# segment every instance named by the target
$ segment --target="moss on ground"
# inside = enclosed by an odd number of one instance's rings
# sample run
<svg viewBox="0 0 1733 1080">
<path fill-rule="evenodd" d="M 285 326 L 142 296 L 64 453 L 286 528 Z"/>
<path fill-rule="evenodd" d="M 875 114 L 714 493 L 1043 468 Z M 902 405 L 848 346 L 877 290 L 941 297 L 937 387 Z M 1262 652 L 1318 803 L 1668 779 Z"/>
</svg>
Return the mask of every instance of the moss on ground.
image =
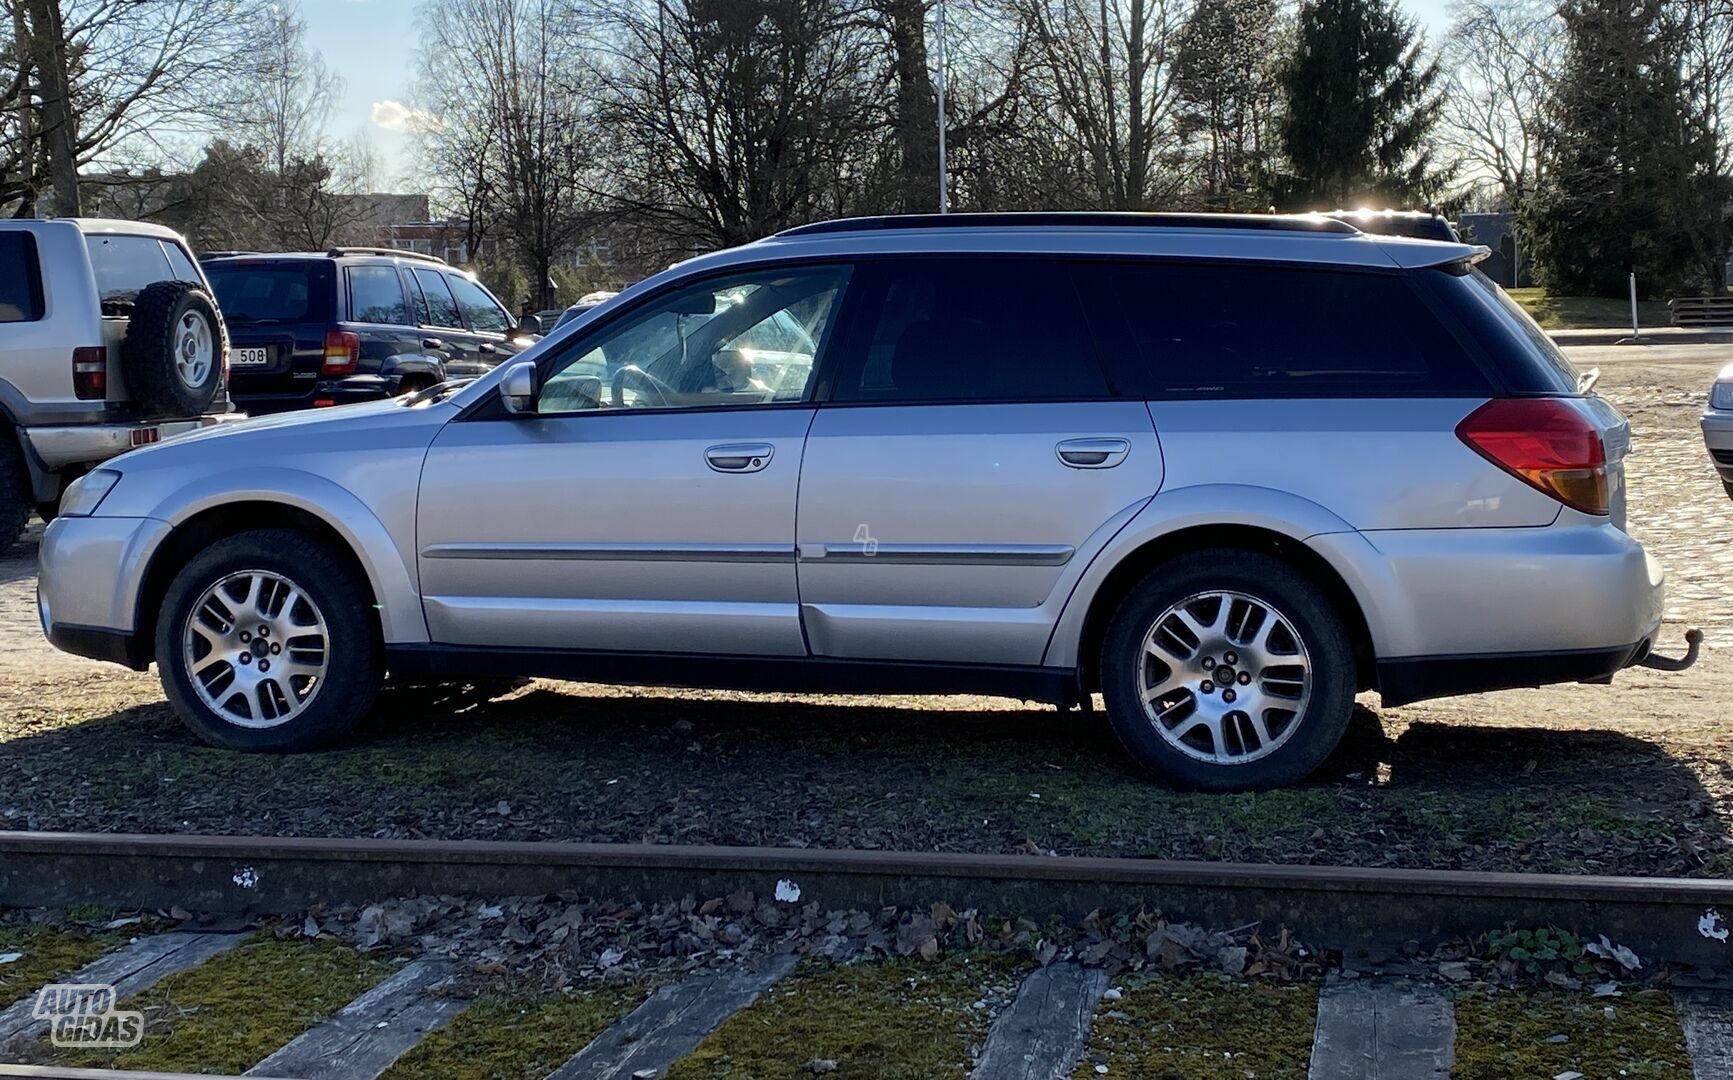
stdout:
<svg viewBox="0 0 1733 1080">
<path fill-rule="evenodd" d="M 958 953 L 932 962 L 904 960 L 839 965 L 813 961 L 724 1023 L 691 1054 L 670 1068 L 667 1080 L 749 1080 L 806 1075 L 809 1061 L 833 1060 L 836 1080 L 931 1080 L 968 1075 L 971 1048 L 985 1040 L 988 1024 L 986 1010 L 971 1009 L 989 986 L 1010 990 L 1021 973 L 1020 965 L 1004 957 Z"/>
<path fill-rule="evenodd" d="M 137 1048 L 118 1051 L 47 1051 L 50 1060 L 59 1065 L 109 1067 L 149 1071 L 242 1073 L 373 986 L 392 971 L 391 963 L 334 943 L 278 940 L 263 936 L 190 969 L 169 976 L 118 1006 L 145 1013 L 147 1035 Z"/>
<path fill-rule="evenodd" d="M 479 996 L 467 1010 L 442 1029 L 431 1034 L 384 1073 L 383 1080 L 541 1080 L 641 1002 L 644 994 L 638 989 L 598 988 L 545 997 L 499 994 Z"/>
<path fill-rule="evenodd" d="M 1526 309 L 1546 329 L 1610 328 L 1629 330 L 1631 323 L 1630 300 L 1626 297 L 1613 298 L 1556 296 L 1539 287 L 1508 290 L 1513 298 Z M 1670 325 L 1670 312 L 1664 300 L 1638 301 L 1639 324 L 1646 329 Z"/>
<path fill-rule="evenodd" d="M 0 965 L 0 1009 L 5 1007 L 93 961 L 110 948 L 126 940 L 125 935 L 91 933 L 47 927 L 0 927 L 0 955 L 20 953 L 19 959 Z"/>
<path fill-rule="evenodd" d="M 1583 992 L 1520 991 L 1466 993 L 1455 1000 L 1457 1035 L 1453 1080 L 1520 1080 L 1578 1072 L 1588 1080 L 1691 1080 L 1693 1074 L 1681 1027 L 1668 993 L 1658 990 L 1629 991 L 1622 997 L 1594 998 Z"/>
<path fill-rule="evenodd" d="M 1181 978 L 1155 977 L 1126 983 L 1121 1001 L 1100 1003 L 1092 1027 L 1090 1049 L 1074 1075 L 1093 1080 L 1097 1063 L 1107 1064 L 1107 1077 L 1155 1080 L 1306 1080 L 1319 995 L 1315 984 L 1242 983 L 1217 974 L 1199 974 Z"/>
</svg>

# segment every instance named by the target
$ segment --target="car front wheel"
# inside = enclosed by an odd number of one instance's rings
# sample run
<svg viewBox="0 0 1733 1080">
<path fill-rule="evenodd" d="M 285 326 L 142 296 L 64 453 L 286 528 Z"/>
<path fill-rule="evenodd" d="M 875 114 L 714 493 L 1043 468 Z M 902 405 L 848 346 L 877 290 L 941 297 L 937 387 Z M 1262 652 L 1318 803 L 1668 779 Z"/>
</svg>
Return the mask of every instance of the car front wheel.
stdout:
<svg viewBox="0 0 1733 1080">
<path fill-rule="evenodd" d="M 1274 556 L 1251 551 L 1211 550 L 1181 555 L 1151 572 L 1124 600 L 1109 626 L 1103 648 L 1101 681 L 1110 721 L 1122 743 L 1147 770 L 1174 786 L 1207 791 L 1259 790 L 1299 780 L 1317 768 L 1341 740 L 1352 711 L 1355 682 L 1352 645 L 1327 596 L 1311 579 Z"/>
<path fill-rule="evenodd" d="M 243 751 L 285 752 L 309 749 L 329 743 L 349 731 L 372 708 L 384 668 L 367 583 L 344 558 L 314 538 L 290 529 L 262 529 L 225 538 L 196 555 L 173 580 L 165 597 L 155 643 L 160 676 L 170 701 L 191 729 L 211 744 Z"/>
</svg>

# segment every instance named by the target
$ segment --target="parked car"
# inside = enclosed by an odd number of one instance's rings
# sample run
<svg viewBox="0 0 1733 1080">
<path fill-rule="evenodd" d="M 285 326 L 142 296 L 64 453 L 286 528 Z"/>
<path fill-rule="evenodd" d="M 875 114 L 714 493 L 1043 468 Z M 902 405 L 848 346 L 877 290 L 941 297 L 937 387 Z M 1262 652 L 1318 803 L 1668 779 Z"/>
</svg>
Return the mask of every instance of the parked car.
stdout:
<svg viewBox="0 0 1733 1080">
<path fill-rule="evenodd" d="M 1728 496 L 1733 499 L 1733 364 L 1729 364 L 1721 370 L 1711 388 L 1707 407 L 1701 419 L 1701 425 L 1707 450 Z"/>
<path fill-rule="evenodd" d="M 224 392 L 225 328 L 205 280 L 184 239 L 169 229 L 139 222 L 92 219 L 0 220 L 0 553 L 14 545 L 34 507 L 45 519 L 55 516 L 65 486 L 92 466 L 126 451 L 213 423 L 229 407 Z"/>
<path fill-rule="evenodd" d="M 1435 211 L 1358 209 L 1325 211 L 1321 216 L 1343 221 L 1366 233 L 1459 243 L 1461 239 L 1450 220 Z"/>
<path fill-rule="evenodd" d="M 322 253 L 243 255 L 208 260 L 204 266 L 226 314 L 232 337 L 230 392 L 236 405 L 254 415 L 375 400 L 428 388 L 449 379 L 479 375 L 530 344 L 503 305 L 472 276 L 434 257 L 389 248 L 334 248 Z"/>
<path fill-rule="evenodd" d="M 556 321 L 550 324 L 553 330 L 563 326 L 585 313 L 618 295 L 616 291 L 598 290 L 585 294 L 562 311 Z"/>
<path fill-rule="evenodd" d="M 1343 736 L 1357 690 L 1378 689 L 1386 704 L 1507 687 L 1609 678 L 1628 665 L 1688 663 L 1651 656 L 1662 618 L 1662 571 L 1624 527 L 1628 423 L 1604 399 L 1579 393 L 1571 365 L 1475 265 L 1486 249 L 1363 234 L 1345 223 L 1309 217 L 1084 214 L 882 218 L 817 224 L 687 262 L 638 284 L 487 377 L 407 401 L 240 424 L 127 456 L 83 480 L 42 547 L 41 614 L 49 638 L 62 649 L 142 667 L 155 660 L 173 707 L 206 740 L 242 750 L 298 750 L 338 738 L 367 714 L 383 675 L 410 682 L 507 675 L 751 689 L 993 693 L 1071 705 L 1099 694 L 1124 746 L 1155 777 L 1193 789 L 1252 789 L 1293 781 L 1313 771 Z M 773 365 L 806 377 L 763 379 L 749 338 L 791 327 Z"/>
</svg>

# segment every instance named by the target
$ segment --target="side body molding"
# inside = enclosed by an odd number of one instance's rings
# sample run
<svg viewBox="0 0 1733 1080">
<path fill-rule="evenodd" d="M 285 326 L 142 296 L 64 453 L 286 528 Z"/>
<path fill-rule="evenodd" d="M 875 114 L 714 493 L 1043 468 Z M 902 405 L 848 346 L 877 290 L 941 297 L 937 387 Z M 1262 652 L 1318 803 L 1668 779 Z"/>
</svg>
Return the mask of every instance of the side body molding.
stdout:
<svg viewBox="0 0 1733 1080">
<path fill-rule="evenodd" d="M 1278 490 L 1242 484 L 1209 484 L 1162 490 L 1097 554 L 1077 582 L 1055 628 L 1043 661 L 1044 666 L 1066 668 L 1077 667 L 1084 626 L 1091 604 L 1108 576 L 1123 560 L 1148 543 L 1189 528 L 1242 526 L 1273 532 L 1302 543 L 1314 536 L 1354 531 L 1349 524 L 1318 503 Z M 1365 609 L 1364 573 L 1349 573 L 1337 566 Z M 1310 546 L 1335 566 L 1338 552 Z M 1364 611 L 1378 641 L 1377 614 L 1371 610 Z"/>
<path fill-rule="evenodd" d="M 343 487 L 315 473 L 283 467 L 252 467 L 208 473 L 160 500 L 148 515 L 178 527 L 204 511 L 244 502 L 274 503 L 302 510 L 328 524 L 347 543 L 366 572 L 378 604 L 384 642 L 391 644 L 422 643 L 429 641 L 417 583 L 405 553 L 373 509 Z M 420 479 L 418 462 L 414 482 L 408 485 L 403 499 L 408 513 L 405 538 L 412 543 L 414 494 Z M 396 507 L 400 517 L 405 507 Z"/>
</svg>

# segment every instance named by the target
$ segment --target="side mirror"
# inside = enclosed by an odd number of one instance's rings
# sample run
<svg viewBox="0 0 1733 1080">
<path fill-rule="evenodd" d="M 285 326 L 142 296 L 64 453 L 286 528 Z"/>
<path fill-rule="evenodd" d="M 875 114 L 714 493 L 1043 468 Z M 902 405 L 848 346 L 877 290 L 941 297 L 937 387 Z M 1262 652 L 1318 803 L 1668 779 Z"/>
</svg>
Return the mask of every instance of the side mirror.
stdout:
<svg viewBox="0 0 1733 1080">
<path fill-rule="evenodd" d="M 519 319 L 517 327 L 522 333 L 532 335 L 540 335 L 546 333 L 539 315 L 531 314 Z"/>
<path fill-rule="evenodd" d="M 507 411 L 513 414 L 524 414 L 534 411 L 536 391 L 536 365 L 534 361 L 522 361 L 513 364 L 505 370 L 498 387 L 500 398 Z"/>
</svg>

